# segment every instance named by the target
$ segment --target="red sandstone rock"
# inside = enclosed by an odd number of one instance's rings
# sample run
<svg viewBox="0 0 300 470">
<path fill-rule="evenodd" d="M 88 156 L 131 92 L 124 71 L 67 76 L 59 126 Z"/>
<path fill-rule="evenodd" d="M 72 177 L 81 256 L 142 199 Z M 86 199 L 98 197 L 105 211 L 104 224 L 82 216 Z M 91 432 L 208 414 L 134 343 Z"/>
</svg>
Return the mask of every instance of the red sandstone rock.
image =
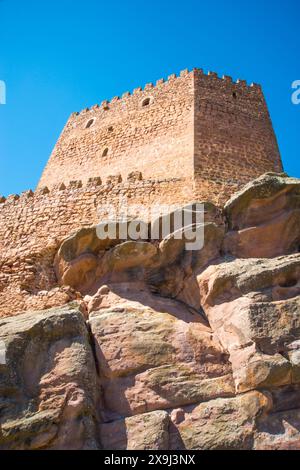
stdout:
<svg viewBox="0 0 300 470">
<path fill-rule="evenodd" d="M 297 254 L 273 259 L 256 259 L 228 261 L 215 266 L 211 266 L 198 277 L 202 304 L 212 329 L 230 355 L 237 392 L 242 392 L 256 388 L 278 386 L 295 382 L 298 378 L 298 357 L 296 352 L 299 345 L 293 341 L 300 336 L 300 318 L 298 314 L 300 303 L 299 292 L 295 286 L 300 285 L 300 255 Z"/>
<path fill-rule="evenodd" d="M 19 316 L 0 320 L 0 343 L 2 347 L 0 365 L 0 405 L 1 409 L 0 426 L 0 449 L 87 449 L 98 448 L 95 417 L 94 413 L 97 395 L 95 366 L 89 341 L 88 333 L 82 316 L 75 305 L 66 307 L 37 312 L 26 313 Z"/>
<path fill-rule="evenodd" d="M 225 238 L 224 245 L 225 251 L 237 257 L 244 258 L 272 257 L 299 251 L 300 241 L 300 180 L 289 178 L 284 174 L 279 175 L 270 173 L 262 176 L 247 185 L 238 193 L 232 196 L 225 206 L 225 211 L 228 220 L 229 230 Z"/>
<path fill-rule="evenodd" d="M 176 301 L 160 298 L 140 289 L 134 291 L 133 286 L 111 285 L 110 292 L 99 306 L 99 310 L 90 314 L 89 323 L 95 342 L 95 348 L 102 379 L 103 396 L 106 414 L 112 412 L 124 416 L 193 403 L 217 396 L 230 396 L 234 393 L 230 367 L 226 355 L 217 341 L 213 341 L 210 329 L 203 323 L 200 316 L 192 313 Z"/>
<path fill-rule="evenodd" d="M 161 411 L 154 411 L 154 412 L 142 414 L 132 417 L 100 425 L 100 435 L 104 448 L 112 450 L 164 450 L 169 449 L 169 417 L 167 412 Z"/>
<path fill-rule="evenodd" d="M 269 398 L 263 394 L 256 391 L 233 398 L 220 398 L 203 403 L 195 407 L 186 409 L 184 420 L 170 428 L 170 444 L 172 449 L 206 450 L 252 449 L 252 444 L 253 434 L 255 430 L 256 421 L 259 415 L 269 408 Z"/>
<path fill-rule="evenodd" d="M 176 240 L 172 231 L 162 240 L 154 241 L 99 240 L 95 226 L 79 229 L 63 241 L 68 232 L 58 230 L 42 248 L 33 228 L 23 245 L 12 248 L 18 236 L 11 241 L 4 237 L 0 262 L 0 313 L 8 317 L 0 319 L 0 449 L 81 449 L 96 448 L 136 450 L 141 449 L 300 449 L 300 255 L 296 253 L 299 234 L 299 181 L 282 176 L 266 175 L 252 183 L 226 205 L 227 233 L 220 209 L 206 203 L 205 246 L 199 250 L 188 252 L 182 240 Z M 76 304 L 17 315 L 20 311 L 60 306 L 76 298 Z M 35 205 L 41 194 L 19 199 Z M 269 258 L 248 258 L 255 253 Z M 71 189 L 80 196 L 83 187 Z M 14 199 L 7 204 L 20 204 Z M 70 232 L 76 228 L 71 222 Z M 228 252 L 242 258 L 233 258 Z"/>
</svg>

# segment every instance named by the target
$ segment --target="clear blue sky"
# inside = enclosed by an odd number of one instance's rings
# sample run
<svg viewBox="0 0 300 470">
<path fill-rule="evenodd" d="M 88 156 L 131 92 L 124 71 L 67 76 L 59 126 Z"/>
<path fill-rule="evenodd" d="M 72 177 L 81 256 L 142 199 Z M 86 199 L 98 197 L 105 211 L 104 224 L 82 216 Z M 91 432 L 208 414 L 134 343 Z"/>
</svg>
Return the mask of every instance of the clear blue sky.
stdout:
<svg viewBox="0 0 300 470">
<path fill-rule="evenodd" d="M 138 0 L 91 0 L 84 2 L 73 0 L 0 0 L 0 80 L 5 80 L 7 87 L 7 105 L 0 105 L 0 194 L 7 195 L 35 187 L 55 143 L 70 113 L 112 97 L 185 68 L 202 67 L 205 71 L 209 70 L 262 84 L 265 92 L 278 140 L 285 168 L 289 174 L 300 177 L 300 107 L 291 103 L 291 83 L 300 78 L 299 36 L 300 6 L 299 0 L 253 0 L 249 1 L 219 0 L 154 0 L 148 1 Z"/>
</svg>

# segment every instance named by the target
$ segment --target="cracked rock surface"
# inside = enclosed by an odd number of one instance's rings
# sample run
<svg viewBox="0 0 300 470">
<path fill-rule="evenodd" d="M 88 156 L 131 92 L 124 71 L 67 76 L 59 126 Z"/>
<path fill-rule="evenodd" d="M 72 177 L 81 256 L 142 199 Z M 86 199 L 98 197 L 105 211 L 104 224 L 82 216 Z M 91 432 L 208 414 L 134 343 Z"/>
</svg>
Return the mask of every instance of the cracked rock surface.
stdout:
<svg viewBox="0 0 300 470">
<path fill-rule="evenodd" d="M 258 178 L 232 197 L 223 210 L 207 203 L 204 225 L 205 244 L 199 250 L 186 251 L 185 240 L 191 227 L 182 228 L 183 240 L 177 240 L 172 231 L 160 240 L 98 240 L 96 226 L 82 227 L 61 243 L 51 261 L 58 282 L 50 291 L 69 293 L 51 309 L 44 291 L 45 303 L 39 311 L 29 309 L 18 316 L 14 312 L 0 319 L 0 449 L 193 449 L 300 449 L 300 180 L 271 173 Z"/>
</svg>

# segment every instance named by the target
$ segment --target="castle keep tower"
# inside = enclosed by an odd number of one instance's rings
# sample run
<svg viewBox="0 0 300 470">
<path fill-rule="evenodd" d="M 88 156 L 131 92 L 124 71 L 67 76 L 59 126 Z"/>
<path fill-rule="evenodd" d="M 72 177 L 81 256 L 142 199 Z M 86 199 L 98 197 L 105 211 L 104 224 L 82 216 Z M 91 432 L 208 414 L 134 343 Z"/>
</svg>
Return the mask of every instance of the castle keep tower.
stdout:
<svg viewBox="0 0 300 470">
<path fill-rule="evenodd" d="M 59 182 L 67 184 L 74 179 L 84 181 L 100 175 L 102 181 L 110 175 L 120 173 L 124 182 L 130 172 L 140 171 L 145 179 L 179 179 L 189 192 L 193 189 L 193 197 L 216 200 L 220 193 L 226 193 L 226 197 L 248 181 L 268 171 L 282 172 L 282 165 L 276 140 L 265 100 L 260 85 L 247 86 L 246 82 L 238 80 L 235 84 L 230 77 L 219 78 L 215 73 L 204 74 L 199 68 L 190 71 L 182 71 L 179 77 L 171 75 L 167 81 L 158 80 L 155 86 L 150 84 L 119 97 L 113 99 L 71 115 L 53 151 L 37 188 L 45 186 L 52 187 Z"/>
</svg>

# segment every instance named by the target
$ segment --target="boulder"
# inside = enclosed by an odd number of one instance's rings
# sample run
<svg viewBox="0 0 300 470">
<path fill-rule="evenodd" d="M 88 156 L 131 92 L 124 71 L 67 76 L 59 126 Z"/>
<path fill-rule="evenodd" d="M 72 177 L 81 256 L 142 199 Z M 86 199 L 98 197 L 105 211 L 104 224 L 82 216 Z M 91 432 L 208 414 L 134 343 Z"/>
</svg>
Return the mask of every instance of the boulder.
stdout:
<svg viewBox="0 0 300 470">
<path fill-rule="evenodd" d="M 299 368 L 298 359 L 298 353 L 299 343 L 294 341 L 300 338 L 300 318 L 298 314 L 300 306 L 299 288 L 300 284 L 300 254 L 295 254 L 290 256 L 268 259 L 228 260 L 215 266 L 211 266 L 198 276 L 202 306 L 209 320 L 210 326 L 230 355 L 237 392 L 243 392 L 251 389 L 283 385 L 297 381 Z"/>
<path fill-rule="evenodd" d="M 100 436 L 103 447 L 110 450 L 165 450 L 169 449 L 169 416 L 167 412 L 163 411 L 155 411 L 107 423 L 103 423 L 100 427 Z"/>
<path fill-rule="evenodd" d="M 60 247 L 55 259 L 55 269 L 59 283 L 63 286 L 69 286 L 84 295 L 90 295 L 94 296 L 101 285 L 109 283 L 132 282 L 141 281 L 157 294 L 167 297 L 175 298 L 200 311 L 199 290 L 197 284 L 195 274 L 203 269 L 211 262 L 220 257 L 224 234 L 224 225 L 211 222 L 198 225 L 190 225 L 170 234 L 159 243 L 154 240 L 149 241 L 137 240 L 124 240 L 120 238 L 123 228 L 117 224 L 116 238 L 106 239 L 98 238 L 99 226 L 82 229 L 65 240 Z M 208 212 L 215 216 L 216 208 L 209 207 Z M 130 222 L 125 222 L 126 230 Z M 193 220 L 195 212 L 191 211 Z"/>
<path fill-rule="evenodd" d="M 196 249 L 191 250 L 188 248 L 191 243 L 191 239 L 190 234 L 195 231 L 195 227 L 186 227 L 181 230 L 181 238 L 176 238 L 178 234 L 176 232 L 171 234 L 162 241 L 159 246 L 158 257 L 158 264 L 148 268 L 146 272 L 146 282 L 153 291 L 165 297 L 175 298 L 196 309 L 200 309 L 199 289 L 197 285 L 196 274 L 203 269 L 211 262 L 221 257 L 221 248 L 224 236 L 224 227 L 211 222 L 205 224 L 200 228 L 196 239 L 198 239 Z"/>
<path fill-rule="evenodd" d="M 123 241 L 120 238 L 120 225 L 116 224 L 117 229 L 116 234 L 116 238 L 98 238 L 99 225 L 89 228 L 81 229 L 63 242 L 55 258 L 55 269 L 58 280 L 61 285 L 69 286 L 85 294 L 97 290 L 103 278 L 123 271 L 127 272 L 137 267 L 141 269 L 148 265 L 150 261 L 157 254 L 157 249 L 153 244 L 139 240 L 135 241 L 131 240 Z"/>
<path fill-rule="evenodd" d="M 82 315 L 75 303 L 62 308 L 56 308 L 44 311 L 30 312 L 21 315 L 0 320 L 0 406 L 1 410 L 0 425 L 0 449 L 30 450 L 39 449 L 98 449 L 95 414 L 97 396 L 96 377 L 96 370 L 87 329 Z"/>
<path fill-rule="evenodd" d="M 253 450 L 300 450 L 300 432 L 299 428 L 300 416 L 300 408 L 273 413 L 264 417 L 264 419 L 260 420 L 254 435 Z"/>
<path fill-rule="evenodd" d="M 95 350 L 100 372 L 105 412 L 104 420 L 110 420 L 110 416 L 128 416 L 158 409 L 166 409 L 192 403 L 198 403 L 219 396 L 233 396 L 234 388 L 228 358 L 217 340 L 213 340 L 211 330 L 204 323 L 200 316 L 191 312 L 176 301 L 160 298 L 149 293 L 138 291 L 135 300 L 109 294 L 104 298 L 99 310 L 91 313 L 89 317 L 90 328 L 95 341 Z M 111 290 L 117 292 L 118 286 L 110 286 Z M 119 294 L 125 296 L 126 292 L 119 291 Z M 113 304 L 109 308 L 109 300 Z"/>
<path fill-rule="evenodd" d="M 224 241 L 224 251 L 240 258 L 274 257 L 299 251 L 300 247 L 300 179 L 290 178 L 285 174 L 268 173 L 247 184 L 241 191 L 233 195 L 231 199 L 225 204 L 225 212 L 229 229 Z"/>
<path fill-rule="evenodd" d="M 219 398 L 202 403 L 194 407 L 185 408 L 179 423 L 175 421 L 170 429 L 170 445 L 172 449 L 183 450 L 240 450 L 251 449 L 253 444 L 253 436 L 256 429 L 256 419 L 270 407 L 270 398 L 262 393 L 255 391 L 237 397 L 229 398 Z"/>
</svg>

